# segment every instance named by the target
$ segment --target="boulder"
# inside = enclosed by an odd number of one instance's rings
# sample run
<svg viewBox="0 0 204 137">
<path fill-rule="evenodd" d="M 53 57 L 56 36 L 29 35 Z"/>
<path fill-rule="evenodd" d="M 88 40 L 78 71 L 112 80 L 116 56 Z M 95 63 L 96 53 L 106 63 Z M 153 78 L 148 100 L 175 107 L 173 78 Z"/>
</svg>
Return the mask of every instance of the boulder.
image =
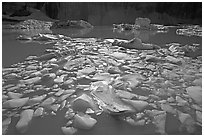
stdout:
<svg viewBox="0 0 204 137">
<path fill-rule="evenodd" d="M 141 29 L 150 29 L 150 26 L 151 20 L 147 18 L 143 18 L 139 17 L 140 18 L 136 18 L 135 23 L 135 25 L 139 27 Z"/>
<path fill-rule="evenodd" d="M 17 130 L 21 133 L 25 133 L 27 131 L 28 127 L 29 124 L 32 119 L 34 111 L 35 110 L 29 109 L 22 111 L 20 115 L 20 119 L 17 124 L 16 127 Z"/>
<path fill-rule="evenodd" d="M 41 29 L 45 29 L 45 30 L 50 28 L 50 26 L 54 23 L 50 22 L 44 21 L 32 19 L 27 19 L 29 20 L 26 20 L 17 24 L 13 26 L 11 26 L 15 29 L 21 29 L 28 30 Z"/>
<path fill-rule="evenodd" d="M 60 29 L 72 28 L 76 28 L 80 29 L 85 28 L 92 28 L 93 26 L 89 23 L 85 21 L 81 20 L 69 20 L 65 21 L 58 21 L 54 22 L 52 26 L 51 25 L 51 29 L 59 29 L 62 28 Z"/>
</svg>

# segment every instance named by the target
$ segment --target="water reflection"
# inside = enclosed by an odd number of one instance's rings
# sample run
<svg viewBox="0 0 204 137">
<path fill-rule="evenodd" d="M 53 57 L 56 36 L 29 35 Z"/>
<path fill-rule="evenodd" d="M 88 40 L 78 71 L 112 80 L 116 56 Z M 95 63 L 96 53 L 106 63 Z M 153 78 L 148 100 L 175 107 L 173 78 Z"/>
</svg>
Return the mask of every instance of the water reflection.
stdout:
<svg viewBox="0 0 204 137">
<path fill-rule="evenodd" d="M 11 29 L 11 31 L 9 32 L 13 33 L 14 32 L 29 36 L 32 36 L 30 37 L 35 36 L 41 33 L 41 34 L 44 33 L 50 33 L 48 34 L 52 33 L 52 30 L 48 29 Z"/>
<path fill-rule="evenodd" d="M 142 42 L 147 42 L 149 40 L 150 36 L 152 36 L 156 34 L 158 32 L 156 31 L 142 30 L 134 30 L 133 33 L 134 33 L 134 37 L 141 39 Z"/>
<path fill-rule="evenodd" d="M 88 33 L 93 29 L 91 28 L 86 28 L 80 29 L 74 28 L 71 28 L 67 29 L 53 29 L 52 32 L 54 34 L 60 34 L 65 35 L 71 37 L 80 37 Z"/>
<path fill-rule="evenodd" d="M 150 40 L 148 39 L 158 33 L 166 33 L 168 32 L 168 28 L 167 30 L 137 30 L 135 29 L 126 31 L 119 29 L 113 29 L 114 34 L 115 33 L 119 33 L 124 35 L 125 36 L 130 35 L 134 35 L 135 38 L 137 38 L 141 39 L 142 42 L 146 42 Z"/>
<path fill-rule="evenodd" d="M 71 37 L 80 37 L 88 33 L 93 29 L 91 28 L 85 28 L 81 29 L 75 28 L 69 28 L 67 29 L 51 29 L 53 30 L 49 29 L 5 29 L 4 32 L 9 33 L 18 33 L 23 35 L 30 36 L 30 37 L 35 36 L 39 34 L 58 34 L 65 35 Z"/>
</svg>

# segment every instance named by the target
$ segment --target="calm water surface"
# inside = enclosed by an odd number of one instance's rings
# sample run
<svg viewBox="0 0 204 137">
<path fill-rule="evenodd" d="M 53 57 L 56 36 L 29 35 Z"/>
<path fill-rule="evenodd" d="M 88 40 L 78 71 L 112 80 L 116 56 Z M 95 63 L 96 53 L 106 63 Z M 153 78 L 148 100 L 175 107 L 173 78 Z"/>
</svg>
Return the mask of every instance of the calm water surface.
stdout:
<svg viewBox="0 0 204 137">
<path fill-rule="evenodd" d="M 189 44 L 189 45 L 194 44 L 200 44 L 201 46 L 202 39 L 201 37 L 193 36 L 190 37 L 178 35 L 176 33 L 176 27 L 171 27 L 167 33 L 157 33 L 153 31 L 138 31 L 134 33 L 127 32 L 125 33 L 118 33 L 113 31 L 111 26 L 99 26 L 101 27 L 96 27 L 92 30 L 89 31 L 69 30 L 62 29 L 62 30 L 53 31 L 53 33 L 66 35 L 72 37 L 81 37 L 88 38 L 92 37 L 97 38 L 110 38 L 127 39 L 129 40 L 135 37 L 139 38 L 145 43 L 151 43 L 156 44 L 160 46 L 163 46 L 168 43 L 179 43 L 184 45 Z M 15 39 L 23 32 L 12 32 L 9 30 L 3 30 L 2 55 L 3 58 L 2 63 L 3 67 L 8 67 L 15 63 L 21 62 L 27 57 L 31 55 L 42 55 L 46 48 L 51 48 L 53 44 L 46 44 L 48 45 L 36 43 L 23 43 Z M 154 126 L 150 124 L 146 126 L 141 126 L 136 127 L 132 126 L 125 122 L 119 120 L 115 117 L 109 115 L 105 113 L 98 116 L 92 115 L 92 117 L 97 119 L 97 124 L 90 130 L 79 130 L 76 134 L 154 134 Z M 66 122 L 64 116 L 65 110 L 61 110 L 63 111 L 58 111 L 56 116 L 46 116 L 42 118 L 34 118 L 26 134 L 62 134 L 61 128 Z M 188 134 L 186 133 L 178 133 L 178 125 L 179 121 L 169 114 L 167 114 L 167 120 L 168 124 L 166 127 L 166 132 L 169 134 Z M 12 122 L 8 130 L 8 134 L 20 134 L 16 131 L 15 126 L 20 117 L 12 117 Z M 201 50 L 198 54 L 201 54 Z"/>
</svg>

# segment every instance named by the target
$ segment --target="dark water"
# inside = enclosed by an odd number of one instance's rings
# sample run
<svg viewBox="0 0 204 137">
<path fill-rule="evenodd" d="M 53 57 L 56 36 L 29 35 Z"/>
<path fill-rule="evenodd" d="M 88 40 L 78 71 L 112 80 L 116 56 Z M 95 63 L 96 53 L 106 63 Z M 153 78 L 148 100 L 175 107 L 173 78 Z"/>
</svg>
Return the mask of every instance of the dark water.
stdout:
<svg viewBox="0 0 204 137">
<path fill-rule="evenodd" d="M 189 45 L 196 44 L 201 44 L 202 40 L 201 37 L 195 36 L 190 36 L 192 37 L 177 35 L 176 32 L 177 27 L 170 27 L 168 33 L 159 33 L 152 31 L 139 31 L 132 33 L 131 32 L 121 33 L 113 32 L 112 27 L 110 26 L 102 26 L 100 27 L 96 27 L 92 30 L 88 31 L 74 30 L 76 29 L 70 30 L 56 30 L 52 32 L 56 34 L 61 34 L 72 37 L 81 37 L 88 38 L 92 37 L 99 38 L 110 38 L 127 39 L 129 40 L 135 37 L 139 38 L 145 43 L 151 43 L 156 44 L 162 47 L 163 46 L 168 43 L 179 43 L 184 45 L 189 44 Z M 48 45 L 36 43 L 23 43 L 15 39 L 23 32 L 12 32 L 9 30 L 3 30 L 2 37 L 3 35 L 2 42 L 2 67 L 8 67 L 15 63 L 21 62 L 27 57 L 31 55 L 38 55 L 43 54 L 46 48 L 51 48 L 53 44 L 46 44 Z M 119 120 L 117 117 L 109 115 L 105 113 L 100 114 L 102 115 L 97 116 L 93 115 L 93 118 L 97 119 L 97 124 L 90 130 L 78 130 L 77 134 L 81 134 L 86 135 L 86 134 L 93 135 L 91 134 L 105 135 L 118 134 L 123 135 L 150 134 L 154 134 L 155 127 L 151 123 L 146 126 L 140 126 L 136 127 L 129 125 L 129 124 Z M 61 127 L 66 123 L 66 119 L 64 117 L 65 110 L 61 110 L 63 111 L 58 111 L 56 116 L 49 115 L 42 118 L 34 118 L 26 134 L 39 134 L 43 135 L 44 134 L 49 135 L 47 134 L 53 135 L 62 134 Z M 178 132 L 178 127 L 179 121 L 172 116 L 168 114 L 167 117 L 168 124 L 166 127 L 166 132 L 169 134 L 188 134 L 184 132 L 182 133 Z M 8 134 L 19 134 L 14 127 L 19 119 L 19 117 L 13 117 L 12 122 L 8 130 Z M 200 134 L 200 129 L 197 133 Z M 201 52 L 197 54 L 201 54 L 202 50 Z"/>
<path fill-rule="evenodd" d="M 184 45 L 189 44 L 189 45 L 194 44 L 200 44 L 200 46 L 202 42 L 202 38 L 197 36 L 192 36 L 190 37 L 181 35 L 177 35 L 176 32 L 177 27 L 170 27 L 168 33 L 158 33 L 155 31 L 147 31 L 145 30 L 141 31 L 137 31 L 133 33 L 132 32 L 118 33 L 113 31 L 112 26 L 97 26 L 92 30 L 79 30 L 75 29 L 67 30 L 66 29 L 54 30 L 53 33 L 57 34 L 61 34 L 72 37 L 81 37 L 88 38 L 92 37 L 97 38 L 110 38 L 127 39 L 129 40 L 135 37 L 137 37 L 141 39 L 143 43 L 151 43 L 156 44 L 162 47 L 164 44 L 171 43 L 176 42 L 174 43 L 179 43 Z M 11 65 L 20 61 L 23 61 L 27 56 L 32 55 L 37 55 L 42 54 L 45 49 L 51 47 L 52 45 L 47 44 L 49 45 L 34 43 L 21 43 L 21 42 L 16 40 L 16 39 L 19 35 L 20 34 L 28 34 L 33 32 L 13 32 L 10 30 L 5 29 L 7 30 L 3 30 L 2 35 L 2 59 L 3 57 L 2 63 L 3 67 L 7 67 Z M 202 54 L 202 50 L 201 49 L 198 54 Z"/>
</svg>

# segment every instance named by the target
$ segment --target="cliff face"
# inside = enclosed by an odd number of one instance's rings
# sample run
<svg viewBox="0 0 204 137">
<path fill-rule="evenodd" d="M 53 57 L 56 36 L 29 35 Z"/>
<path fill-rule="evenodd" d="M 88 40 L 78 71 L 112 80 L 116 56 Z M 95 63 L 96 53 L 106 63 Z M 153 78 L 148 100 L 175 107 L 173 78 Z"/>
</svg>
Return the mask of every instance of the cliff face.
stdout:
<svg viewBox="0 0 204 137">
<path fill-rule="evenodd" d="M 45 13 L 49 17 L 54 19 L 65 20 L 69 19 L 74 20 L 82 19 L 87 21 L 94 25 L 111 25 L 114 23 L 135 23 L 135 18 L 140 17 L 146 17 L 151 19 L 152 23 L 167 24 L 165 25 L 172 24 L 184 23 L 191 24 L 202 24 L 202 3 L 195 2 L 191 3 L 184 2 L 176 3 L 167 3 L 169 2 L 161 3 L 140 3 L 136 2 L 132 3 L 128 2 L 108 2 L 110 3 L 104 2 L 97 2 L 93 3 L 89 2 L 69 2 L 65 3 L 61 2 L 56 3 L 56 2 L 47 2 L 43 3 L 3 3 L 3 13 L 8 12 L 8 8 L 10 10 L 12 9 L 7 7 L 11 6 L 16 5 L 20 7 L 24 5 L 39 9 Z"/>
</svg>

